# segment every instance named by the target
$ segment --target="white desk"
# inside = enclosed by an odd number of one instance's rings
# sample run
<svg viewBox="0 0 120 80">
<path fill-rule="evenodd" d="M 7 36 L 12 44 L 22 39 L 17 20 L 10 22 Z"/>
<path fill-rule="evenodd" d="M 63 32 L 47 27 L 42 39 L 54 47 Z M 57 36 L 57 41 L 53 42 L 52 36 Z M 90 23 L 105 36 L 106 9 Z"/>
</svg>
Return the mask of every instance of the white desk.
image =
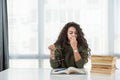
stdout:
<svg viewBox="0 0 120 80">
<path fill-rule="evenodd" d="M 120 70 L 115 70 L 117 71 L 113 74 L 109 75 L 105 75 L 101 74 L 102 75 L 98 74 L 92 74 L 88 73 L 88 75 L 50 75 L 50 69 L 10 69 L 6 70 L 2 72 L 0 72 L 0 80 L 120 80 Z"/>
</svg>

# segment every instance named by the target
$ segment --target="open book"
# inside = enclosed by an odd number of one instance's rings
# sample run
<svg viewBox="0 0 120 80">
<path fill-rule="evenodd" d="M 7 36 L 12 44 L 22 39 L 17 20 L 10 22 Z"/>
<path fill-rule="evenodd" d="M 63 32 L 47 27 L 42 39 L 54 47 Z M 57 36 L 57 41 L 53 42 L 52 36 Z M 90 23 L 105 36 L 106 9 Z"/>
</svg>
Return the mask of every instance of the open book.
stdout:
<svg viewBox="0 0 120 80">
<path fill-rule="evenodd" d="M 51 70 L 51 74 L 86 74 L 86 72 L 84 68 L 80 68 L 71 67 L 67 68 L 60 68 Z"/>
</svg>

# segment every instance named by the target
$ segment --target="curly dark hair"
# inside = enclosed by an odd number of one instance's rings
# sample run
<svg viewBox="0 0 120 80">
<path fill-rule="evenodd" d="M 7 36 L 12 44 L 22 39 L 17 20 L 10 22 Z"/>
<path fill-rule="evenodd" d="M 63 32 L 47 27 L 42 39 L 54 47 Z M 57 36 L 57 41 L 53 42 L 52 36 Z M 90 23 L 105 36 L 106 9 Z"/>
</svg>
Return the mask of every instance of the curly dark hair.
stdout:
<svg viewBox="0 0 120 80">
<path fill-rule="evenodd" d="M 81 45 L 84 49 L 88 49 L 88 46 L 87 41 L 84 37 L 84 34 L 81 28 L 80 29 L 80 25 L 74 22 L 69 22 L 66 24 L 65 25 L 61 31 L 56 42 L 53 44 L 58 45 L 62 48 L 64 48 L 66 44 L 68 44 L 69 41 L 67 35 L 68 30 L 70 27 L 74 27 L 76 29 L 77 33 L 77 40 L 79 45 L 80 43 L 80 47 Z"/>
</svg>

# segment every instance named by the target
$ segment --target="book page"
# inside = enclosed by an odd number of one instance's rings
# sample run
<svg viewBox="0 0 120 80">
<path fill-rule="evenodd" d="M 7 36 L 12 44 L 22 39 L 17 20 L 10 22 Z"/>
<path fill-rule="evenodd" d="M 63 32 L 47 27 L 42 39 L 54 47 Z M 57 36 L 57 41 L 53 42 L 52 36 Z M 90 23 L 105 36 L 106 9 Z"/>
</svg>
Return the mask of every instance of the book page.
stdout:
<svg viewBox="0 0 120 80">
<path fill-rule="evenodd" d="M 51 74 L 86 74 L 86 72 L 84 68 L 78 69 L 80 68 L 70 67 L 68 68 L 63 68 L 53 69 L 51 72 Z"/>
<path fill-rule="evenodd" d="M 81 68 L 69 67 L 67 71 L 65 72 L 68 74 L 86 74 L 86 72 L 84 68 L 79 69 Z"/>
</svg>

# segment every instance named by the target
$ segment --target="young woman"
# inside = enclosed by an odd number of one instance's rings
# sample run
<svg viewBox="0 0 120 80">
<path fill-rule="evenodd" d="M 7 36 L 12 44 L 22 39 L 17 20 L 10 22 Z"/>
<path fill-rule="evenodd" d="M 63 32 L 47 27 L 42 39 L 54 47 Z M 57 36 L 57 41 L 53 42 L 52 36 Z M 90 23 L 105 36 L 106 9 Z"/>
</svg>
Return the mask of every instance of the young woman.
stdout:
<svg viewBox="0 0 120 80">
<path fill-rule="evenodd" d="M 67 68 L 72 66 L 78 68 L 83 68 L 85 63 L 89 62 L 88 61 L 88 58 L 90 50 L 88 47 L 88 45 L 86 39 L 84 37 L 84 32 L 83 34 L 81 27 L 80 29 L 80 25 L 74 22 L 70 22 L 66 24 L 65 25 L 60 33 L 56 42 L 52 45 L 51 45 L 48 47 L 50 51 L 50 63 L 52 68 Z"/>
</svg>

